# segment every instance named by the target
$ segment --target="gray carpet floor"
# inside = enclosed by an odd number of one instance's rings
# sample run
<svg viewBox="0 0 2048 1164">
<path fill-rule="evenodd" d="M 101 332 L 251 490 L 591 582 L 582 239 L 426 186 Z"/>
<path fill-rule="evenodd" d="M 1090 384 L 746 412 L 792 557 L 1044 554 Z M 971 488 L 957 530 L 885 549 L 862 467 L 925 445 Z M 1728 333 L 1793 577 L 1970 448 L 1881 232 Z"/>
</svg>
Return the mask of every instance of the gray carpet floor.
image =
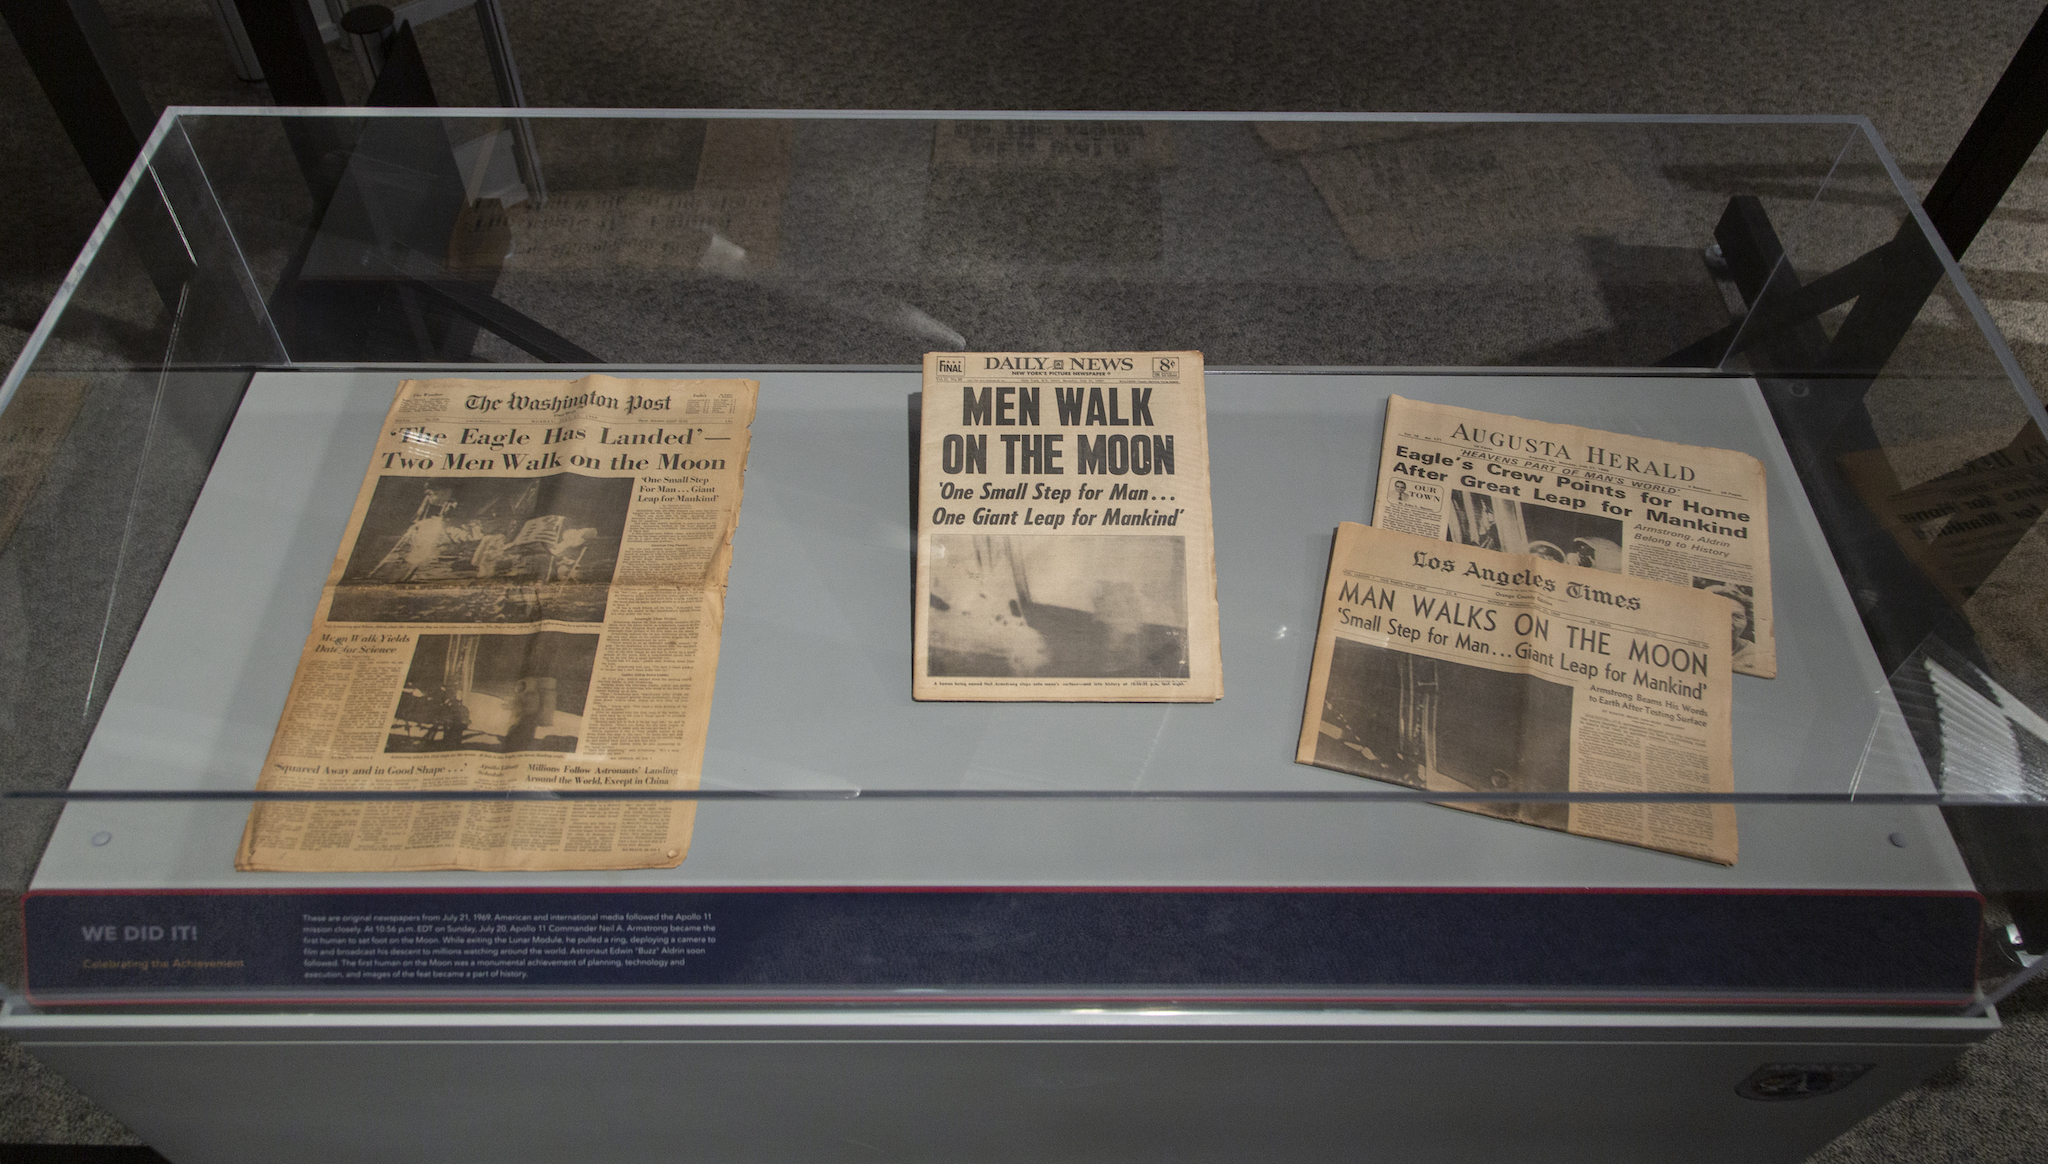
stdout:
<svg viewBox="0 0 2048 1164">
<path fill-rule="evenodd" d="M 874 0 L 861 6 L 710 0 L 683 5 L 650 0 L 504 0 L 528 99 L 544 106 L 667 107 L 1331 110 L 1609 112 L 1867 113 L 1924 193 L 2040 10 L 2035 0 L 1963 0 L 1943 5 L 1877 0 L 1853 6 L 1732 0 L 1710 5 L 1653 5 L 1630 0 L 1338 3 L 1333 0 L 1192 0 L 1174 5 L 1065 0 L 1006 6 L 930 0 Z M 2007 1030 L 1819 1153 L 1814 1161 L 2015 1162 L 2048 1159 L 2048 987 L 2026 989 L 2006 1005 Z M 0 359 L 11 361 L 95 222 L 101 205 L 12 39 L 0 38 L 0 181 L 12 218 L 0 237 Z M 1964 264 L 2036 384 L 2048 370 L 2048 159 L 2029 168 Z M 205 0 L 103 0 L 145 89 L 157 104 L 267 104 L 264 86 L 237 81 Z M 133 1143 L 128 1131 L 18 1049 L 0 1042 L 0 1143 Z M 443 105 L 496 103 L 473 21 L 459 13 L 423 27 L 421 42 Z M 17 893 L 35 854 L 0 853 L 1 890 Z M 16 948 L 11 904 L 0 923 L 0 947 Z M 335 54 L 345 85 L 362 90 L 351 59 Z"/>
</svg>

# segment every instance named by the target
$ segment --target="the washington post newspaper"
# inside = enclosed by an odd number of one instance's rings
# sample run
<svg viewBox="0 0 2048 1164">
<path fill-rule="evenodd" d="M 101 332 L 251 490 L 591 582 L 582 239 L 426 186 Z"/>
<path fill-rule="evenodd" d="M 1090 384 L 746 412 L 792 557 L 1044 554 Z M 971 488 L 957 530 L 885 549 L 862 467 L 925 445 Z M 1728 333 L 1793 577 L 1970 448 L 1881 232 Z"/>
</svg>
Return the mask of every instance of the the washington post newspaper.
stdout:
<svg viewBox="0 0 2048 1164">
<path fill-rule="evenodd" d="M 1202 358 L 1198 352 L 946 353 L 925 356 L 920 449 L 913 697 L 921 700 L 1002 701 L 1214 701 L 1223 695 Z"/>
<path fill-rule="evenodd" d="M 326 585 L 257 788 L 302 791 L 685 790 L 697 787 L 711 706 L 725 591 L 758 386 L 749 380 L 631 380 L 594 376 L 575 381 L 406 380 L 398 389 Z M 601 869 L 675 866 L 687 853 L 695 811 L 691 801 L 573 800 L 266 802 L 252 812 L 236 857 L 241 870 Z"/>
<path fill-rule="evenodd" d="M 1394 396 L 1389 401 L 1373 524 L 1388 529 L 1699 589 L 1716 597 L 1728 616 L 1734 671 L 1769 678 L 1777 673 L 1763 464 L 1747 454 L 1421 402 Z"/>
<path fill-rule="evenodd" d="M 1514 801 L 1517 793 L 1732 793 L 1731 684 L 1723 603 L 1703 591 L 1346 522 L 1338 527 L 1321 614 L 1297 761 L 1424 790 L 1502 795 L 1499 801 L 1447 802 L 1447 806 L 1726 864 L 1738 856 L 1734 809 L 1729 803 Z"/>
</svg>

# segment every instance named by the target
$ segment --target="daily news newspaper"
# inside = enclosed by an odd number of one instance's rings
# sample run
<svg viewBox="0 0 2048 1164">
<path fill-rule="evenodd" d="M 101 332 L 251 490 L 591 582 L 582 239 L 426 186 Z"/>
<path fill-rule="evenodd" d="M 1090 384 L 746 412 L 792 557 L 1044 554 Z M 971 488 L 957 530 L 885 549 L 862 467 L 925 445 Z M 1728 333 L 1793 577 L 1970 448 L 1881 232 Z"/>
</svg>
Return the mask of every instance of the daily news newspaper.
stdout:
<svg viewBox="0 0 2048 1164">
<path fill-rule="evenodd" d="M 632 380 L 593 376 L 573 381 L 431 379 L 400 384 L 327 582 L 257 788 L 294 791 L 685 790 L 696 788 L 706 740 L 724 599 L 758 385 L 749 380 Z M 263 802 L 253 810 L 236 856 L 237 869 L 307 871 L 612 869 L 675 866 L 687 854 L 695 810 L 691 801 L 577 800 Z"/>
<path fill-rule="evenodd" d="M 925 356 L 920 454 L 913 697 L 924 701 L 1213 701 L 1223 696 L 1202 359 L 1199 352 L 946 353 Z"/>
<path fill-rule="evenodd" d="M 1373 524 L 1383 528 L 1699 589 L 1717 597 L 1728 617 L 1734 671 L 1767 678 L 1777 675 L 1764 468 L 1747 454 L 1421 402 L 1394 396 L 1389 401 Z"/>
<path fill-rule="evenodd" d="M 1703 591 L 1562 564 L 1531 554 L 1512 555 L 1348 522 L 1338 527 L 1321 613 L 1297 761 L 1424 790 L 1502 795 L 1499 801 L 1447 802 L 1447 806 L 1725 864 L 1737 860 L 1736 821 L 1728 803 L 1514 801 L 1520 793 L 1732 793 L 1731 688 L 1724 603 Z"/>
</svg>

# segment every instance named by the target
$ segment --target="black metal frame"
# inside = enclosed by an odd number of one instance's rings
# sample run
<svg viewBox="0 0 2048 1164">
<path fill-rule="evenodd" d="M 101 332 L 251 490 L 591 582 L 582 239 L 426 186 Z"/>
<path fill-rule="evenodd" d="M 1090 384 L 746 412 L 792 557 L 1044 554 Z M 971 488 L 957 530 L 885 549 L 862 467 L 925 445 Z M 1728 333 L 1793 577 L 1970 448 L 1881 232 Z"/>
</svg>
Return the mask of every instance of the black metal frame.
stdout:
<svg viewBox="0 0 2048 1164">
<path fill-rule="evenodd" d="M 235 0 L 251 46 L 256 55 L 275 104 L 282 106 L 338 106 L 347 104 L 312 12 L 304 0 Z"/>
<path fill-rule="evenodd" d="M 91 178 L 103 198 L 110 202 L 152 131 L 158 113 L 142 90 L 98 0 L 0 0 L 0 13 L 16 39 Z"/>
<path fill-rule="evenodd" d="M 300 360 L 466 361 L 481 327 L 547 363 L 602 363 L 597 356 L 492 296 L 500 270 L 494 261 L 452 272 L 446 261 L 447 248 L 467 203 L 463 180 L 441 125 L 427 118 L 363 122 L 337 156 L 339 171 L 308 176 L 321 200 L 319 213 L 272 295 L 271 309 L 288 349 Z M 402 24 L 388 37 L 370 106 L 432 108 L 437 102 L 410 26 Z"/>
<path fill-rule="evenodd" d="M 344 125 L 305 120 L 288 123 L 285 130 L 318 209 L 315 225 L 273 296 L 273 306 L 282 307 L 288 348 L 307 360 L 337 355 L 342 335 L 383 332 L 371 348 L 386 359 L 465 360 L 480 326 L 545 362 L 598 363 L 600 358 L 492 296 L 496 270 L 451 274 L 438 268 L 447 240 L 410 239 L 423 262 L 380 281 L 362 282 L 330 304 L 344 316 L 315 325 L 298 276 L 335 208 L 336 195 L 364 137 Z M 153 130 L 158 115 L 142 91 L 98 0 L 0 0 L 0 18 L 5 18 L 101 195 L 111 202 Z M 312 14 L 303 0 L 236 0 L 237 8 L 277 104 L 333 107 L 346 103 Z M 154 189 L 137 188 L 122 216 L 122 229 L 134 242 L 167 309 L 175 312 L 194 269 L 169 210 Z M 438 104 L 409 26 L 400 26 L 387 47 L 388 59 L 367 104 L 388 107 L 433 107 Z M 425 137 L 401 151 L 433 173 L 422 197 L 437 201 L 429 216 L 452 223 L 463 207 L 464 189 L 445 141 L 436 133 L 432 149 L 449 156 L 428 158 Z M 366 350 L 354 350 L 348 358 L 369 358 Z"/>
<path fill-rule="evenodd" d="M 1912 218 L 1903 223 L 1892 239 L 1831 273 L 1802 284 L 1759 200 L 1743 194 L 1731 200 L 1714 233 L 1719 255 L 1749 310 L 1742 319 L 1659 362 L 1664 366 L 1723 366 L 1740 354 L 1755 376 L 1883 666 L 1894 672 L 1933 634 L 1981 664 L 1985 663 L 1966 622 L 1941 591 L 1908 558 L 1837 467 L 1843 454 L 1881 447 L 1864 400 L 1878 374 L 1945 273 L 1939 255 Z M 1856 304 L 1830 337 L 1819 315 L 1852 299 Z"/>
<path fill-rule="evenodd" d="M 1714 231 L 1719 257 L 1749 309 L 1744 318 L 1666 358 L 1670 366 L 1721 366 L 1740 354 L 1751 365 L 1870 636 L 1902 703 L 1917 709 L 1906 721 L 1931 769 L 1939 772 L 1946 744 L 1931 690 L 1916 664 L 1921 658 L 1956 658 L 1958 672 L 1990 667 L 1964 614 L 1912 563 L 1837 468 L 1844 453 L 1880 447 L 1864 398 L 1946 272 L 1939 250 L 1910 216 L 1888 242 L 1812 282 L 1801 283 L 1758 199 L 1734 197 Z M 2048 129 L 2048 14 L 2043 12 L 1922 204 L 1937 237 L 1954 257 L 1967 251 Z M 1986 933 L 1986 952 L 2019 967 L 2013 951 L 2048 952 L 2048 822 L 2036 807 L 1944 807 L 1943 814 L 1979 888 L 2006 909 L 2018 933 Z M 1830 337 L 1818 317 L 1852 299 L 1855 304 Z"/>
<path fill-rule="evenodd" d="M 1942 256 L 1914 218 L 1903 221 L 1891 239 L 1832 272 L 1801 283 L 1760 200 L 1745 195 L 1732 198 L 1714 232 L 1720 260 L 1749 309 L 1743 318 L 1659 361 L 1662 366 L 1723 366 L 1739 355 L 1753 368 L 1868 628 L 1883 664 L 1894 670 L 1935 633 L 1969 657 L 1980 655 L 1965 620 L 1906 557 L 1834 467 L 1841 453 L 1879 446 L 1863 399 L 1946 274 Z M 2048 129 L 2048 11 L 2043 11 L 1923 203 L 1938 239 L 1958 257 L 1974 240 Z M 1818 317 L 1850 301 L 1855 304 L 1830 336 Z"/>
<path fill-rule="evenodd" d="M 0 0 L 0 14 L 16 39 L 93 182 L 104 199 L 112 201 L 153 130 L 158 114 L 140 87 L 98 0 Z M 174 311 L 193 267 L 168 210 L 154 189 L 137 189 L 122 224 L 166 307 Z"/>
</svg>

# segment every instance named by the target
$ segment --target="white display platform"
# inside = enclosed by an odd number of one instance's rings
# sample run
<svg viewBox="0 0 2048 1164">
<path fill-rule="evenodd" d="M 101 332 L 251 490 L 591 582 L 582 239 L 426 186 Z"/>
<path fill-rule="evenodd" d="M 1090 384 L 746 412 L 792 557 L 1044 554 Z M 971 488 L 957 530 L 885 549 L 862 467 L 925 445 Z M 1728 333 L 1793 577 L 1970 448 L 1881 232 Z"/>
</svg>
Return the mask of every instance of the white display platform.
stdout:
<svg viewBox="0 0 2048 1164">
<path fill-rule="evenodd" d="M 1767 465 L 1781 672 L 1774 681 L 1735 676 L 1735 789 L 1748 794 L 1933 791 L 1751 380 L 1707 377 L 1212 373 L 1208 382 L 1226 697 L 1215 705 L 916 704 L 910 699 L 911 527 L 908 442 L 915 374 L 769 371 L 763 383 L 735 553 L 703 787 L 710 789 L 839 791 L 849 800 L 704 802 L 689 857 L 677 870 L 529 875 L 443 873 L 351 875 L 339 881 L 362 886 L 1143 885 L 1613 886 L 1626 888 L 1968 890 L 1971 884 L 1935 809 L 1907 807 L 1741 807 L 1741 859 L 1732 869 L 1415 803 L 858 800 L 859 790 L 1355 792 L 1388 787 L 1292 762 L 1331 533 L 1339 520 L 1369 521 L 1385 399 L 1389 393 L 1750 452 Z M 75 790 L 228 791 L 252 788 L 398 372 L 289 372 L 257 375 L 77 772 Z M 335 876 L 235 873 L 231 862 L 246 803 L 97 803 L 67 806 L 33 889 L 334 888 Z"/>
</svg>

